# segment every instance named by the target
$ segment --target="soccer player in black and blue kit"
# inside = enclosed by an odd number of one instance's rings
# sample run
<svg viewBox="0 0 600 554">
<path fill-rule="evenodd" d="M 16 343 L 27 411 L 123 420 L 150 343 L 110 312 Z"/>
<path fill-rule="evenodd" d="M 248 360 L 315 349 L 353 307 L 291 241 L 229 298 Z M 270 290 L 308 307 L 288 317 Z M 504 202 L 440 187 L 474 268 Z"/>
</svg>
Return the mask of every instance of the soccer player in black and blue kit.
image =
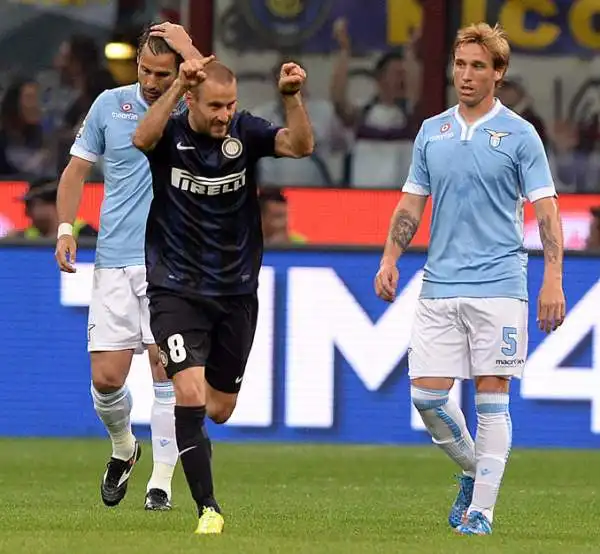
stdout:
<svg viewBox="0 0 600 554">
<path fill-rule="evenodd" d="M 204 423 L 206 415 L 219 424 L 227 421 L 234 409 L 254 337 L 258 313 L 257 286 L 263 251 L 263 242 L 256 184 L 252 178 L 259 158 L 271 156 L 300 158 L 312 154 L 314 143 L 311 125 L 301 99 L 300 90 L 306 78 L 305 70 L 293 63 L 283 64 L 278 85 L 286 111 L 286 128 L 280 128 L 247 112 L 236 111 L 237 89 L 235 76 L 228 68 L 211 58 L 184 61 L 172 87 L 152 105 L 134 135 L 134 145 L 147 154 L 152 172 L 154 196 L 146 227 L 146 259 L 151 325 L 167 373 L 173 381 L 176 395 L 175 419 L 177 440 L 182 466 L 200 516 L 196 534 L 220 534 L 225 522 L 214 494 L 211 470 L 211 446 Z M 186 97 L 189 113 L 170 117 L 181 95 Z"/>
</svg>

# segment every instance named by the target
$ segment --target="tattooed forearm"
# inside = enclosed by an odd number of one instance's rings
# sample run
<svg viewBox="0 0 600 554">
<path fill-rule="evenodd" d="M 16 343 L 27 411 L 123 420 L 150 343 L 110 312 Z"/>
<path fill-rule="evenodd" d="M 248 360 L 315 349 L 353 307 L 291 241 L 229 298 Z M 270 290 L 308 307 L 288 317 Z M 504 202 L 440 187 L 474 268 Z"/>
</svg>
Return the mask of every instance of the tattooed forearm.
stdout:
<svg viewBox="0 0 600 554">
<path fill-rule="evenodd" d="M 550 215 L 543 215 L 538 220 L 540 235 L 541 240 L 545 257 L 548 262 L 554 264 L 562 265 L 562 254 L 563 250 L 562 239 L 560 232 L 560 227 L 556 228 L 557 226 Z"/>
<path fill-rule="evenodd" d="M 420 221 L 410 212 L 401 208 L 394 215 L 390 229 L 389 236 L 389 240 L 403 251 L 408 247 L 417 230 Z"/>
</svg>

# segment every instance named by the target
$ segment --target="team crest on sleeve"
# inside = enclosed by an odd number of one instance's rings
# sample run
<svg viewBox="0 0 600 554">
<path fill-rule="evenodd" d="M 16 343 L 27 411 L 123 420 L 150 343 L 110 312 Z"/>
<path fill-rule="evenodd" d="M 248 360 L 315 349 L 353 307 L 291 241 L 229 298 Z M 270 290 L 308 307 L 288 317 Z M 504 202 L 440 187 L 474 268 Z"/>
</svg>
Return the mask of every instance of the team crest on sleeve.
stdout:
<svg viewBox="0 0 600 554">
<path fill-rule="evenodd" d="M 507 132 L 495 131 L 487 128 L 483 129 L 490 135 L 490 146 L 493 148 L 498 148 L 500 145 L 503 138 L 508 136 L 512 133 Z"/>
<path fill-rule="evenodd" d="M 237 158 L 241 155 L 243 148 L 241 141 L 239 139 L 231 137 L 227 137 L 222 144 L 222 152 L 225 157 L 231 159 Z"/>
</svg>

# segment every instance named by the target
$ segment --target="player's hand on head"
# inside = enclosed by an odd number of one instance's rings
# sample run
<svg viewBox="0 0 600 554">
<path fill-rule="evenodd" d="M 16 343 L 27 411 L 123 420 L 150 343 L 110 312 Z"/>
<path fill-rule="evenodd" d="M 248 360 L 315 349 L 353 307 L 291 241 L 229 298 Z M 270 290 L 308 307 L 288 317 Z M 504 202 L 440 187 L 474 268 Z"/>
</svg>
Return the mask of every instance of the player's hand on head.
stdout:
<svg viewBox="0 0 600 554">
<path fill-rule="evenodd" d="M 57 241 L 55 256 L 60 270 L 69 273 L 75 273 L 76 269 L 74 266 L 76 259 L 77 246 L 74 237 L 70 235 L 61 235 Z"/>
<path fill-rule="evenodd" d="M 375 291 L 378 297 L 388 302 L 393 302 L 396 297 L 396 292 L 399 279 L 399 271 L 395 264 L 384 262 L 383 261 L 376 275 L 374 283 Z"/>
<path fill-rule="evenodd" d="M 281 68 L 278 86 L 281 93 L 284 94 L 292 95 L 300 91 L 305 81 L 307 76 L 305 71 L 302 67 L 295 63 L 285 63 Z"/>
<path fill-rule="evenodd" d="M 214 60 L 216 56 L 212 55 L 199 59 L 191 59 L 184 62 L 180 65 L 179 72 L 179 80 L 187 89 L 200 85 L 207 77 L 205 70 L 206 65 Z"/>
<path fill-rule="evenodd" d="M 183 26 L 169 22 L 165 22 L 163 23 L 152 26 L 150 30 L 150 36 L 160 37 L 164 39 L 170 47 L 180 54 L 186 51 L 192 44 L 192 40 Z"/>
<path fill-rule="evenodd" d="M 564 294 L 561 283 L 551 281 L 544 282 L 540 291 L 538 299 L 538 311 L 537 320 L 540 330 L 548 333 L 557 329 L 564 321 L 566 313 L 566 303 Z"/>
</svg>

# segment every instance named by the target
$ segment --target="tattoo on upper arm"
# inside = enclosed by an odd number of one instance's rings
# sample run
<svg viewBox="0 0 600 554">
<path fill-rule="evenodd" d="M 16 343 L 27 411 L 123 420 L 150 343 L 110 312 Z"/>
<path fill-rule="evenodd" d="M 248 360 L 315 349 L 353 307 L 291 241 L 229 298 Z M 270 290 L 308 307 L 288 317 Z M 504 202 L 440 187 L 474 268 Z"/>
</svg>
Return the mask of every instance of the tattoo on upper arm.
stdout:
<svg viewBox="0 0 600 554">
<path fill-rule="evenodd" d="M 551 263 L 560 263 L 561 257 L 562 247 L 559 239 L 556 235 L 552 228 L 552 218 L 548 215 L 543 215 L 538 220 L 541 241 L 542 243 L 546 258 Z"/>
<path fill-rule="evenodd" d="M 408 247 L 417 230 L 419 224 L 419 220 L 407 210 L 401 209 L 395 215 L 393 219 L 389 235 L 390 239 L 395 245 L 404 250 Z"/>
</svg>

